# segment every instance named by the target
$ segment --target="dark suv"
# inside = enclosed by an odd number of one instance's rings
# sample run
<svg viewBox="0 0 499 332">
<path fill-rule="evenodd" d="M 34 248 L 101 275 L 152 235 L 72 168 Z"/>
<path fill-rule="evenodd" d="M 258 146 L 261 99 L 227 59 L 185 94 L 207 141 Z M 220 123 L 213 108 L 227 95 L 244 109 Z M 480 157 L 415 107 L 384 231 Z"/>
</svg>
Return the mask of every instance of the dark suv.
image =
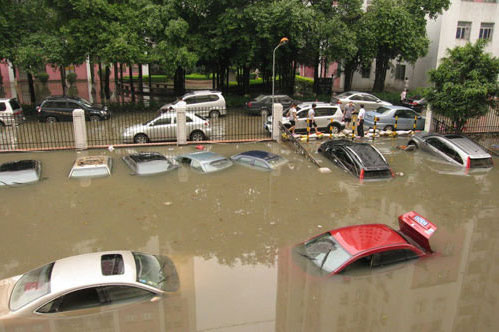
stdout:
<svg viewBox="0 0 499 332">
<path fill-rule="evenodd" d="M 86 119 L 90 121 L 95 121 L 106 120 L 110 118 L 111 114 L 107 107 L 108 106 L 100 106 L 93 104 L 82 98 L 77 97 L 57 96 L 52 96 L 45 99 L 37 108 L 39 121 L 51 123 L 61 121 L 72 121 L 73 117 L 72 113 L 74 109 L 84 109 Z"/>
</svg>

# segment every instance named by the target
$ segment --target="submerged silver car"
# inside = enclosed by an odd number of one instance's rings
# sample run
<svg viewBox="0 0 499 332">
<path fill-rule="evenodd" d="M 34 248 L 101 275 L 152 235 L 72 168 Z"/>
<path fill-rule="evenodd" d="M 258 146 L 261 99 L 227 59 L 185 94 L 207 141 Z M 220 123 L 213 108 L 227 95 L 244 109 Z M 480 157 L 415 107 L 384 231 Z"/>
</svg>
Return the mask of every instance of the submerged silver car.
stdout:
<svg viewBox="0 0 499 332">
<path fill-rule="evenodd" d="M 336 96 L 332 98 L 331 103 L 337 103 L 343 111 L 345 107 L 351 101 L 355 107 L 357 111 L 360 109 L 360 105 L 364 105 L 365 111 L 374 110 L 381 106 L 388 106 L 393 104 L 382 100 L 371 94 L 363 92 L 353 91 L 347 91 Z"/>
<path fill-rule="evenodd" d="M 452 164 L 468 168 L 493 168 L 493 163 L 492 156 L 474 142 L 466 137 L 459 135 L 451 134 L 443 135 L 435 133 L 421 133 L 414 136 L 409 140 L 408 145 L 413 145 L 422 150 L 439 157 Z"/>
<path fill-rule="evenodd" d="M 123 134 L 123 139 L 124 143 L 146 143 L 154 141 L 158 141 L 177 140 L 177 116 L 175 112 L 166 112 L 149 121 L 142 124 L 137 124 L 126 129 Z M 190 112 L 186 112 L 186 133 L 189 140 L 194 141 L 202 141 L 208 139 L 211 133 L 210 122 Z"/>
<path fill-rule="evenodd" d="M 31 183 L 39 181 L 40 177 L 41 169 L 41 163 L 36 160 L 18 160 L 20 161 L 7 162 L 0 165 L 0 186 L 12 186 Z"/>
<path fill-rule="evenodd" d="M 209 173 L 219 171 L 227 168 L 233 165 L 233 162 L 225 157 L 216 153 L 208 151 L 204 151 L 202 152 L 195 152 L 187 154 L 177 156 L 176 159 L 177 161 L 185 163 L 189 163 L 192 168 L 201 172 L 205 173 Z"/>
<path fill-rule="evenodd" d="M 22 317 L 57 317 L 71 312 L 105 306 L 129 303 L 133 301 L 152 300 L 159 296 L 169 292 L 175 292 L 179 287 L 179 278 L 174 264 L 168 257 L 128 251 L 111 251 L 85 254 L 61 259 L 45 265 L 24 274 L 6 279 L 0 281 L 0 320 L 7 319 L 16 319 Z"/>
<path fill-rule="evenodd" d="M 137 175 L 152 175 L 167 172 L 178 168 L 179 166 L 176 161 L 161 154 L 156 152 L 146 153 L 148 152 L 142 152 L 140 153 L 135 153 L 127 155 L 122 158 L 129 168 Z"/>
</svg>

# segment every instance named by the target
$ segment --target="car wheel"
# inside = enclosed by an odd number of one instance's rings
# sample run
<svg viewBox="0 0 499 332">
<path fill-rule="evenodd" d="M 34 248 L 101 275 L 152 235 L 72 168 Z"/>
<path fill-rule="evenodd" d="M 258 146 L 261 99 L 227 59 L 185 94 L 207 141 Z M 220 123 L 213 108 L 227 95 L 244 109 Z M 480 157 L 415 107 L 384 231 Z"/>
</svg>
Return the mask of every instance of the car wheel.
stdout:
<svg viewBox="0 0 499 332">
<path fill-rule="evenodd" d="M 267 108 L 263 108 L 260 110 L 260 114 L 263 115 L 264 113 L 265 112 L 268 116 L 269 114 L 269 112 Z"/>
<path fill-rule="evenodd" d="M 220 112 L 218 110 L 214 110 L 210 112 L 209 115 L 211 119 L 218 119 L 220 116 Z"/>
<path fill-rule="evenodd" d="M 142 144 L 150 142 L 149 141 L 148 137 L 144 134 L 136 134 L 134 138 L 134 143 L 138 143 Z"/>
<path fill-rule="evenodd" d="M 52 116 L 50 116 L 46 118 L 46 122 L 49 123 L 55 123 L 57 122 L 57 118 Z"/>
<path fill-rule="evenodd" d="M 96 122 L 100 121 L 100 117 L 97 115 L 91 115 L 89 118 L 90 121 L 92 122 Z"/>
<path fill-rule="evenodd" d="M 395 128 L 391 125 L 387 125 L 389 126 L 385 126 L 384 130 L 387 131 L 388 130 L 393 131 L 394 129 Z"/>
<path fill-rule="evenodd" d="M 201 141 L 205 140 L 205 136 L 203 132 L 199 131 L 193 131 L 190 135 L 190 140 L 193 141 Z"/>
<path fill-rule="evenodd" d="M 341 127 L 340 125 L 336 123 L 333 123 L 328 126 L 328 132 L 331 133 L 336 134 L 340 132 L 341 131 Z"/>
<path fill-rule="evenodd" d="M 418 144 L 413 140 L 410 140 L 407 145 L 410 146 L 415 146 L 415 148 L 419 148 Z"/>
</svg>

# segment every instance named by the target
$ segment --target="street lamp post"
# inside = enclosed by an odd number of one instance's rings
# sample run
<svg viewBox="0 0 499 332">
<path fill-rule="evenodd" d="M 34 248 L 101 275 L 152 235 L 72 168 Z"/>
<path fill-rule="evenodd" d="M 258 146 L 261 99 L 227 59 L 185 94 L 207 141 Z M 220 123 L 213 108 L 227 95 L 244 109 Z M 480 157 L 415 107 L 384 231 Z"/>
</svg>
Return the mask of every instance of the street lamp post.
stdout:
<svg viewBox="0 0 499 332">
<path fill-rule="evenodd" d="M 287 37 L 282 37 L 278 45 L 274 48 L 273 53 L 272 73 L 272 99 L 271 97 L 272 105 L 272 115 L 275 115 L 273 114 L 274 110 L 274 102 L 275 82 L 275 54 L 277 49 L 281 46 L 285 44 L 289 41 Z"/>
</svg>

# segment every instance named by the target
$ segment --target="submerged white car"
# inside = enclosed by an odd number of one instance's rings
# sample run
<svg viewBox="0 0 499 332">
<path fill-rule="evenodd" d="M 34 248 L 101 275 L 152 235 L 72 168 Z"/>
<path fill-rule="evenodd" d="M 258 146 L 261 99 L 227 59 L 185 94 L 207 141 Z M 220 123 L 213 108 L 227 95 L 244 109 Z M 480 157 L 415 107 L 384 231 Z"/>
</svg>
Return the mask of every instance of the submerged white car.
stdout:
<svg viewBox="0 0 499 332">
<path fill-rule="evenodd" d="M 152 255 L 128 251 L 110 251 L 87 254 L 61 259 L 38 268 L 24 274 L 0 281 L 0 319 L 13 319 L 23 317 L 55 317 L 63 313 L 103 306 L 128 303 L 143 300 L 152 300 L 165 293 L 178 291 L 179 281 L 176 269 L 172 261 L 168 257 Z"/>
<path fill-rule="evenodd" d="M 100 155 L 98 156 L 88 156 L 78 157 L 75 161 L 71 170 L 69 174 L 69 178 L 78 178 L 101 177 L 110 176 L 112 167 L 112 159 L 108 156 Z"/>
</svg>

